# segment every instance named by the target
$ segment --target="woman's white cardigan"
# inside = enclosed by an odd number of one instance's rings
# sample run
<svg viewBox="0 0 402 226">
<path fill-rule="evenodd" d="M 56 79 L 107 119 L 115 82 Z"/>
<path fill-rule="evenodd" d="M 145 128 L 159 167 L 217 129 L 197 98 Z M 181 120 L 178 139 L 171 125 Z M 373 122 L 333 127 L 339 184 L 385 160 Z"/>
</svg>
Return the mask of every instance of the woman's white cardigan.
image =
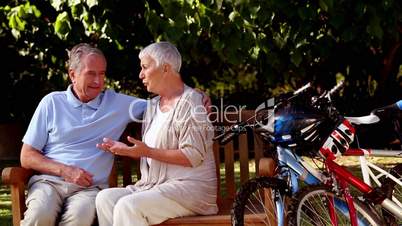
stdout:
<svg viewBox="0 0 402 226">
<path fill-rule="evenodd" d="M 206 111 L 202 103 L 202 96 L 188 86 L 184 85 L 184 92 L 170 113 L 167 120 L 158 133 L 157 148 L 170 149 L 180 149 L 191 162 L 192 167 L 187 167 L 170 164 L 158 161 L 153 159 L 150 168 L 145 158 L 141 158 L 140 164 L 141 178 L 135 185 L 127 186 L 134 191 L 139 191 L 151 189 L 156 189 L 160 191 L 162 195 L 175 201 L 187 208 L 198 214 L 208 215 L 217 213 L 218 209 L 216 204 L 217 182 L 212 144 L 212 140 L 214 133 L 212 125 L 208 119 Z M 157 107 L 160 97 L 158 96 L 150 100 L 144 117 L 143 130 L 143 134 L 145 134 L 151 123 Z"/>
</svg>

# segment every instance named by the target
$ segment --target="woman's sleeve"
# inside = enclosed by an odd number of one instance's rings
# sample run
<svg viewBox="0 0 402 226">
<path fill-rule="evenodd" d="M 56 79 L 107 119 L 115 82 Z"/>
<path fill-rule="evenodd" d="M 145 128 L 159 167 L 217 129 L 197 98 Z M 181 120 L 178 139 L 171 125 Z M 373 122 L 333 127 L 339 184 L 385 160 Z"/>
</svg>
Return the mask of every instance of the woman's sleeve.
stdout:
<svg viewBox="0 0 402 226">
<path fill-rule="evenodd" d="M 182 123 L 179 123 L 180 126 L 179 131 L 179 148 L 183 153 L 187 157 L 191 163 L 193 167 L 199 166 L 203 161 L 207 152 L 212 146 L 213 130 L 211 124 L 208 119 L 206 110 L 201 101 L 201 97 L 197 98 L 197 99 L 191 103 L 185 114 L 181 117 Z"/>
</svg>

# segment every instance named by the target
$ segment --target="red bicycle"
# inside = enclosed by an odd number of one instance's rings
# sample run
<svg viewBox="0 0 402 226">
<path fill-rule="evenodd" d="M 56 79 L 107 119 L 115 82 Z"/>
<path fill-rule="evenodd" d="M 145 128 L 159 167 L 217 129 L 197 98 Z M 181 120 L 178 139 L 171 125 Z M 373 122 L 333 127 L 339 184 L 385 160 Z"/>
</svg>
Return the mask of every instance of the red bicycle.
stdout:
<svg viewBox="0 0 402 226">
<path fill-rule="evenodd" d="M 368 116 L 353 118 L 341 117 L 329 98 L 317 98 L 321 102 L 312 104 L 319 108 L 330 109 L 331 114 L 335 115 L 339 122 L 313 158 L 321 168 L 322 172 L 326 175 L 326 179 L 323 185 L 312 186 L 308 186 L 300 190 L 294 197 L 290 206 L 289 217 L 290 225 L 345 225 L 345 222 L 350 222 L 351 226 L 364 225 L 400 225 L 402 221 L 402 197 L 401 193 L 402 183 L 402 163 L 398 164 L 388 172 L 366 161 L 365 156 L 377 156 L 402 157 L 402 150 L 377 150 L 357 148 L 350 148 L 349 146 L 355 138 L 355 129 L 354 125 L 375 123 L 381 119 L 374 113 Z M 344 167 L 336 163 L 335 160 L 341 154 L 348 156 L 359 156 L 363 174 L 363 180 L 353 174 Z M 395 111 L 400 113 L 401 101 L 391 106 L 382 109 L 382 111 Z M 357 194 L 352 194 L 351 188 L 361 192 Z M 371 185 L 371 179 L 375 182 L 376 186 Z M 379 172 L 376 175 L 373 171 Z M 398 132 L 400 139 L 400 129 Z"/>
</svg>

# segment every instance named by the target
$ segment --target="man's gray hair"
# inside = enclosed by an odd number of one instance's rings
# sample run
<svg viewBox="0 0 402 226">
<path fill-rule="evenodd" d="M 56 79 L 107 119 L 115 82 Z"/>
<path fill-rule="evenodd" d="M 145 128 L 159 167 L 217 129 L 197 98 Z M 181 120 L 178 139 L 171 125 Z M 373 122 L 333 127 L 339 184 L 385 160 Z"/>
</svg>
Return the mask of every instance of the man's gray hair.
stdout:
<svg viewBox="0 0 402 226">
<path fill-rule="evenodd" d="M 156 42 L 158 43 L 153 43 L 149 45 L 140 51 L 139 56 L 140 59 L 147 55 L 152 58 L 156 61 L 156 65 L 159 67 L 166 63 L 167 64 L 171 65 L 171 66 L 175 71 L 179 73 L 181 68 L 182 60 L 181 55 L 177 49 L 174 45 L 168 42 Z"/>
<path fill-rule="evenodd" d="M 94 54 L 102 56 L 105 60 L 106 63 L 106 58 L 101 50 L 86 43 L 81 43 L 76 45 L 69 51 L 67 51 L 68 53 L 69 58 L 68 63 L 68 67 L 69 71 L 70 69 L 75 70 L 78 74 L 79 72 L 80 74 L 82 65 L 81 64 L 82 57 L 83 57 L 90 54 Z"/>
</svg>

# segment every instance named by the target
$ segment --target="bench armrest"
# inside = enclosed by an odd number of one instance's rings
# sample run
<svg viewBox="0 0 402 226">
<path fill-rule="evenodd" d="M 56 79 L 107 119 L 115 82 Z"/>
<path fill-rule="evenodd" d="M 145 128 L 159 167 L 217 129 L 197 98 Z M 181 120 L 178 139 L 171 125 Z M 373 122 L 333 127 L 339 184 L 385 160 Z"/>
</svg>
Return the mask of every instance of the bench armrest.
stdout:
<svg viewBox="0 0 402 226">
<path fill-rule="evenodd" d="M 18 183 L 26 184 L 31 176 L 33 175 L 33 170 L 29 170 L 21 167 L 7 167 L 3 169 L 2 174 L 2 183 L 9 185 L 14 184 L 20 184 Z"/>
<path fill-rule="evenodd" d="M 20 224 L 20 220 L 22 219 L 24 211 L 26 210 L 25 201 L 25 187 L 30 177 L 34 174 L 34 170 L 28 170 L 21 167 L 8 167 L 3 169 L 2 174 L 2 182 L 5 184 L 10 186 L 11 196 L 12 207 L 13 225 L 16 226 Z"/>
</svg>

